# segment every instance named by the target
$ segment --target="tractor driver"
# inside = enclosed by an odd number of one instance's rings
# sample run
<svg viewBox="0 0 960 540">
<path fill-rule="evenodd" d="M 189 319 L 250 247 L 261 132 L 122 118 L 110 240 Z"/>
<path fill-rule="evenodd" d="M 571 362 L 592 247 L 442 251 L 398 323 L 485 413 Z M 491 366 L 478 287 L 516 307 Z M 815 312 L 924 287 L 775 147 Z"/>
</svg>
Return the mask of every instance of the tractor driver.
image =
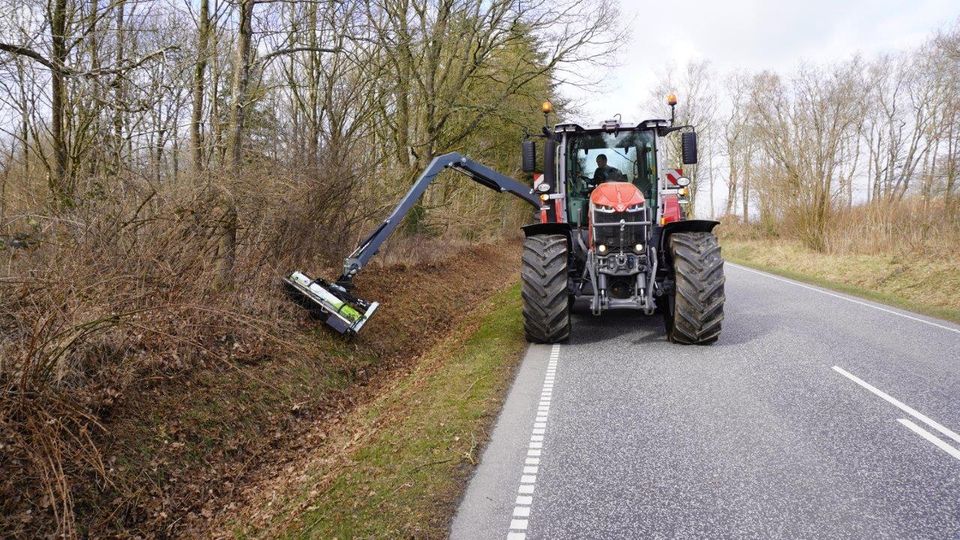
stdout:
<svg viewBox="0 0 960 540">
<path fill-rule="evenodd" d="M 593 176 L 593 184 L 597 185 L 603 182 L 610 181 L 622 181 L 623 174 L 617 169 L 607 165 L 607 158 L 605 154 L 599 154 L 596 159 L 597 167 Z"/>
</svg>

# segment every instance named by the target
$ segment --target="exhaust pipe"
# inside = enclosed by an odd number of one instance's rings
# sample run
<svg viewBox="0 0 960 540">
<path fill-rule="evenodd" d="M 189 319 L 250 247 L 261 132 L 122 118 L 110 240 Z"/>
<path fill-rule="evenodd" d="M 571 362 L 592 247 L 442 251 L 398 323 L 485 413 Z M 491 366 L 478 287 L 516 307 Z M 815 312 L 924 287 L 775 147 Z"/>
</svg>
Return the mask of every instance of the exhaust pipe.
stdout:
<svg viewBox="0 0 960 540">
<path fill-rule="evenodd" d="M 368 302 L 354 296 L 345 288 L 340 285 L 320 279 L 312 279 L 300 271 L 295 271 L 283 279 L 285 283 L 287 292 L 292 299 L 324 320 L 326 324 L 341 334 L 356 335 L 379 306 L 379 302 Z"/>
</svg>

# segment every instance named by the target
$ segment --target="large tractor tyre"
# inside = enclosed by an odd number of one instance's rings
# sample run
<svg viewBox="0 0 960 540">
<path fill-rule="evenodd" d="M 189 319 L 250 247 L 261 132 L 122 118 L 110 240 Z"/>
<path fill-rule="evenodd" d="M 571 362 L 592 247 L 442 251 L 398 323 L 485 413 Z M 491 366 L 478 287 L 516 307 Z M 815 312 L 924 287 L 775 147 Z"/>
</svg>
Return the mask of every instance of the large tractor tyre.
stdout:
<svg viewBox="0 0 960 540">
<path fill-rule="evenodd" d="M 567 239 L 562 235 L 534 235 L 524 240 L 521 272 L 524 326 L 527 341 L 535 343 L 555 343 L 565 340 L 569 337 L 571 325 L 567 283 L 568 277 L 567 265 L 568 261 Z"/>
<path fill-rule="evenodd" d="M 723 261 L 717 239 L 713 233 L 701 232 L 674 233 L 670 238 L 670 249 L 673 265 L 675 292 L 666 298 L 667 302 L 664 308 L 664 317 L 668 339 L 673 343 L 705 345 L 715 342 L 719 337 L 723 318 L 724 284 Z"/>
</svg>

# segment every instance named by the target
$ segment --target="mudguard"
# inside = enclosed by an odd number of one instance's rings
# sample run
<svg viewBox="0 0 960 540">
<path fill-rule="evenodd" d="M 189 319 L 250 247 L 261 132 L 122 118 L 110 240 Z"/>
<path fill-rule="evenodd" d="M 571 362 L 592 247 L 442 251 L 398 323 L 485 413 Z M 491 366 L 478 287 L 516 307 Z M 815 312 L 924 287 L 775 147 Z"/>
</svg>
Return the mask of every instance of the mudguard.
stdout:
<svg viewBox="0 0 960 540">
<path fill-rule="evenodd" d="M 567 239 L 568 245 L 568 250 L 572 248 L 571 243 L 571 225 L 568 223 L 533 223 L 521 227 L 526 237 L 541 235 L 563 234 Z"/>
<path fill-rule="evenodd" d="M 721 222 L 714 220 L 691 219 L 668 223 L 661 227 L 658 245 L 658 251 L 661 253 L 666 253 L 665 248 L 668 244 L 670 235 L 677 232 L 711 232 Z"/>
</svg>

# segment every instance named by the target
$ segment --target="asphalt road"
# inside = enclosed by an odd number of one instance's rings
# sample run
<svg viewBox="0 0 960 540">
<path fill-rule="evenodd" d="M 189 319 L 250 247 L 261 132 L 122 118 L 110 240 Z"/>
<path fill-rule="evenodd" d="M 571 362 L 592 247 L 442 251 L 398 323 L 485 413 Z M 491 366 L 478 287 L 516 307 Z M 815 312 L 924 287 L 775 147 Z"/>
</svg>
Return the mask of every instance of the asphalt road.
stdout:
<svg viewBox="0 0 960 540">
<path fill-rule="evenodd" d="M 960 342 L 960 326 L 727 264 L 725 322 L 720 340 L 710 347 L 687 347 L 666 343 L 659 318 L 615 313 L 598 318 L 576 315 L 570 342 L 556 346 L 531 346 L 508 396 L 488 446 L 452 525 L 452 538 L 960 538 Z"/>
</svg>

